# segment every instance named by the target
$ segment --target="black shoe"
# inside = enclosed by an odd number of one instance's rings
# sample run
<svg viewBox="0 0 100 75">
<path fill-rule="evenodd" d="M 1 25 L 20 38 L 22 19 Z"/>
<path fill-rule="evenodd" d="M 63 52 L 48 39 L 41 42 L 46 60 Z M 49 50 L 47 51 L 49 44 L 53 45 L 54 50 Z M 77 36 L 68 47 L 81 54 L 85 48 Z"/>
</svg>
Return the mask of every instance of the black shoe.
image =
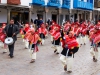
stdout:
<svg viewBox="0 0 100 75">
<path fill-rule="evenodd" d="M 10 55 L 11 54 L 7 55 L 10 56 Z"/>
<path fill-rule="evenodd" d="M 29 62 L 32 63 L 36 62 L 35 61 L 35 59 L 33 59 Z"/>
<path fill-rule="evenodd" d="M 13 58 L 15 56 L 10 56 L 10 58 Z"/>
<path fill-rule="evenodd" d="M 57 48 L 54 52 L 55 54 L 57 52 Z"/>
<path fill-rule="evenodd" d="M 72 71 L 67 71 L 68 73 L 72 73 Z"/>
<path fill-rule="evenodd" d="M 8 52 L 3 52 L 3 54 L 7 53 Z"/>
<path fill-rule="evenodd" d="M 64 71 L 67 71 L 67 65 L 64 66 Z"/>
<path fill-rule="evenodd" d="M 60 54 L 58 52 L 55 54 Z"/>
</svg>

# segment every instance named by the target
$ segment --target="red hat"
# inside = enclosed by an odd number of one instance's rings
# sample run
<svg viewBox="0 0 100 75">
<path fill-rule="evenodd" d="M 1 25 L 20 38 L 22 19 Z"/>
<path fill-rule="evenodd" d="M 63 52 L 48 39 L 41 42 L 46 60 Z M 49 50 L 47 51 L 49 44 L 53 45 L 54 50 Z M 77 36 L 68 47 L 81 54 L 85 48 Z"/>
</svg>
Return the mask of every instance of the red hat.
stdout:
<svg viewBox="0 0 100 75">
<path fill-rule="evenodd" d="M 71 26 L 74 26 L 75 24 L 76 23 L 72 23 Z"/>
<path fill-rule="evenodd" d="M 1 24 L 4 25 L 6 25 L 6 23 Z"/>
<path fill-rule="evenodd" d="M 45 27 L 45 24 L 43 23 L 42 22 L 41 27 Z"/>
<path fill-rule="evenodd" d="M 25 24 L 25 27 L 29 27 L 29 24 Z"/>
<path fill-rule="evenodd" d="M 72 37 L 74 37 L 74 34 L 76 34 L 72 31 L 68 32 L 72 34 Z"/>
<path fill-rule="evenodd" d="M 100 25 L 100 22 L 98 22 L 97 25 Z"/>
<path fill-rule="evenodd" d="M 56 22 L 54 21 L 52 21 L 52 24 L 56 24 Z"/>
<path fill-rule="evenodd" d="M 99 30 L 99 27 L 95 26 L 95 29 L 98 30 Z"/>
<path fill-rule="evenodd" d="M 74 22 L 76 23 L 74 24 L 79 26 L 79 23 L 78 22 Z"/>
<path fill-rule="evenodd" d="M 36 31 L 34 30 L 36 29 L 32 28 L 31 27 L 30 32 L 34 32 L 33 33 Z"/>
<path fill-rule="evenodd" d="M 6 23 L 3 23 L 2 26 L 2 28 L 5 28 L 6 27 Z"/>
</svg>

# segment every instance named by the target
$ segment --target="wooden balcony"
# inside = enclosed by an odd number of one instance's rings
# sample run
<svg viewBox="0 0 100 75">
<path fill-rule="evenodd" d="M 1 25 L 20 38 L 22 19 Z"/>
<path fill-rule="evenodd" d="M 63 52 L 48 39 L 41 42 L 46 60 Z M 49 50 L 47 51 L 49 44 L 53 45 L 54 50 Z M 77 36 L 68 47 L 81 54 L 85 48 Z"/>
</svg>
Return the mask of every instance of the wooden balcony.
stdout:
<svg viewBox="0 0 100 75">
<path fill-rule="evenodd" d="M 55 7 L 60 7 L 61 6 L 60 1 L 61 0 L 49 0 L 47 4 L 48 6 Z"/>
<path fill-rule="evenodd" d="M 16 5 L 17 5 L 21 4 L 20 0 L 7 0 L 7 4 Z"/>
<path fill-rule="evenodd" d="M 94 7 L 96 8 L 100 8 L 100 1 L 98 2 L 94 2 Z"/>
</svg>

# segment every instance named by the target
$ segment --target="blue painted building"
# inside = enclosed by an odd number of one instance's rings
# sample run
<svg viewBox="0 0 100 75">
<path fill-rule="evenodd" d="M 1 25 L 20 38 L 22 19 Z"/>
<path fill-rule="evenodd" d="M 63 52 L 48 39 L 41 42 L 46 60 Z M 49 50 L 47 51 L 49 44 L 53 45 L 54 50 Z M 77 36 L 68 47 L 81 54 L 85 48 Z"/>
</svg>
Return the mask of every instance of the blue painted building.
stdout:
<svg viewBox="0 0 100 75">
<path fill-rule="evenodd" d="M 68 8 L 70 8 L 71 0 L 62 0 L 62 8 L 70 9 Z"/>
<path fill-rule="evenodd" d="M 42 16 L 44 21 L 46 17 L 48 19 L 49 18 L 55 20 L 57 23 L 59 18 L 61 19 L 58 21 L 62 21 L 60 23 L 64 20 L 66 21 L 67 20 L 71 20 L 71 18 L 74 22 L 76 19 L 80 20 L 81 19 L 86 20 L 84 19 L 89 19 L 90 17 L 90 10 L 91 12 L 94 8 L 94 0 L 32 0 L 32 3 L 30 4 L 34 5 L 33 8 L 34 8 L 33 15 L 35 18 L 38 14 L 38 16 Z M 49 12 L 46 12 L 45 7 L 49 10 L 46 10 Z M 60 7 L 61 10 L 59 10 Z M 60 14 L 58 13 L 61 12 Z"/>
<path fill-rule="evenodd" d="M 73 8 L 78 9 L 89 10 L 93 10 L 94 6 L 94 1 L 92 0 L 74 0 L 73 3 Z"/>
<path fill-rule="evenodd" d="M 45 6 L 45 1 L 43 0 L 32 0 L 32 3 L 29 4 L 36 5 L 40 5 Z"/>
<path fill-rule="evenodd" d="M 61 7 L 60 0 L 48 0 L 47 6 L 54 7 L 59 7 L 57 8 Z"/>
</svg>

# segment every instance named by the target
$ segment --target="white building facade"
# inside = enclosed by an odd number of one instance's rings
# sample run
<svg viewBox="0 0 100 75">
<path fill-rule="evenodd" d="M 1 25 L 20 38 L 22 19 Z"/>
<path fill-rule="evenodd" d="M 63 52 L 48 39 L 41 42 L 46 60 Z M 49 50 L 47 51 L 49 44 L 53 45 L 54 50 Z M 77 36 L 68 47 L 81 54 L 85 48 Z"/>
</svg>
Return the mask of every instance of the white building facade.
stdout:
<svg viewBox="0 0 100 75">
<path fill-rule="evenodd" d="M 42 18 L 43 18 L 44 23 L 45 22 L 49 19 L 53 20 L 58 23 L 60 24 L 64 23 L 62 22 L 65 21 L 72 20 L 74 22 L 77 18 L 80 22 L 81 19 L 85 20 L 88 19 L 86 20 L 93 19 L 89 16 L 93 16 L 92 15 L 90 11 L 92 11 L 94 6 L 93 7 L 94 1 L 95 0 L 19 0 L 20 2 L 20 3 L 16 5 L 14 4 L 9 4 L 8 1 L 8 0 L 2 0 L 1 0 L 0 7 L 0 23 L 5 23 L 9 22 L 10 18 L 14 18 L 16 21 L 21 20 L 26 22 L 24 23 L 29 22 L 30 18 L 31 19 L 35 20 L 37 18 L 35 17 Z M 9 0 L 9 1 L 12 1 L 10 0 Z"/>
</svg>

